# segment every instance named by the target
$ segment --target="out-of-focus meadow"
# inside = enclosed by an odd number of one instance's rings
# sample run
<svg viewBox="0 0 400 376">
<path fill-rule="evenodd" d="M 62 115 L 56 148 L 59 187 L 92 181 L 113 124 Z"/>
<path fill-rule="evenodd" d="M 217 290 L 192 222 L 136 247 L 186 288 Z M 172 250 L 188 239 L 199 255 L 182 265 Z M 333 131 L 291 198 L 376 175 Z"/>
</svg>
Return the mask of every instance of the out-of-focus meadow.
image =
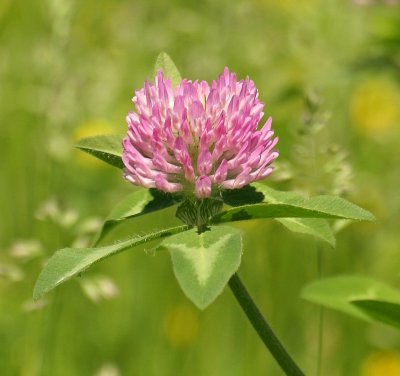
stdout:
<svg viewBox="0 0 400 376">
<path fill-rule="evenodd" d="M 400 289 L 400 20 L 400 6 L 382 1 L 367 5 L 347 0 L 299 0 L 135 1 L 55 0 L 23 1 L 1 0 L 0 5 L 0 213 L 0 372 L 1 376 L 142 375 L 280 375 L 280 371 L 246 320 L 228 289 L 202 313 L 186 299 L 175 280 L 167 253 L 149 254 L 138 248 L 97 264 L 80 278 L 61 286 L 38 303 L 31 300 L 33 285 L 45 260 L 58 249 L 70 245 L 85 246 L 113 205 L 134 188 L 122 179 L 121 172 L 72 149 L 77 138 L 104 133 L 123 133 L 133 91 L 151 77 L 154 59 L 163 49 L 172 56 L 185 78 L 212 80 L 227 66 L 241 78 L 249 75 L 255 82 L 266 105 L 266 115 L 273 115 L 275 132 L 280 138 L 278 167 L 268 182 L 277 189 L 294 189 L 310 193 L 337 193 L 372 211 L 378 218 L 377 224 L 354 224 L 338 229 L 336 250 L 323 246 L 322 275 L 327 276 L 356 273 L 375 277 Z M 310 376 L 317 372 L 319 307 L 300 299 L 301 287 L 318 278 L 317 243 L 311 238 L 292 234 L 278 224 L 264 219 L 236 224 L 246 230 L 245 251 L 239 273 L 290 352 Z M 322 375 L 400 375 L 400 332 L 385 326 L 367 324 L 333 311 L 325 311 Z M 175 220 L 173 208 L 122 226 L 104 241 L 110 242 Z"/>
</svg>

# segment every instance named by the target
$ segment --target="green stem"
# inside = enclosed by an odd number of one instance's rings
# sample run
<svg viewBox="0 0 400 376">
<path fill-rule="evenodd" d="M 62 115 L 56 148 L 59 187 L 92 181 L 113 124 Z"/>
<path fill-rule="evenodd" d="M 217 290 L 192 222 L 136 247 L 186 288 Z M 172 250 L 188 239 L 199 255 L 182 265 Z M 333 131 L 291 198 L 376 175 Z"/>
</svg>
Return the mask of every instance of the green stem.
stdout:
<svg viewBox="0 0 400 376">
<path fill-rule="evenodd" d="M 290 356 L 274 333 L 264 317 L 244 286 L 236 272 L 229 281 L 229 285 L 235 297 L 249 320 L 259 336 L 287 376 L 304 376 L 304 374 Z"/>
</svg>

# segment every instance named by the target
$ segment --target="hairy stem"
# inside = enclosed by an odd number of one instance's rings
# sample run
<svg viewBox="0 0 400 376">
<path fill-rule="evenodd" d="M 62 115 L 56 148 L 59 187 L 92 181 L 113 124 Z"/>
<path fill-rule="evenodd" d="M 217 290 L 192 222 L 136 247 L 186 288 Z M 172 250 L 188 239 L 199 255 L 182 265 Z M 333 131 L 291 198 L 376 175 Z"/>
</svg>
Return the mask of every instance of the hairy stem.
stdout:
<svg viewBox="0 0 400 376">
<path fill-rule="evenodd" d="M 303 376 L 305 375 L 290 356 L 275 334 L 251 297 L 237 274 L 236 273 L 230 278 L 229 285 L 235 297 L 249 320 L 259 336 L 286 375 L 289 376 Z"/>
</svg>

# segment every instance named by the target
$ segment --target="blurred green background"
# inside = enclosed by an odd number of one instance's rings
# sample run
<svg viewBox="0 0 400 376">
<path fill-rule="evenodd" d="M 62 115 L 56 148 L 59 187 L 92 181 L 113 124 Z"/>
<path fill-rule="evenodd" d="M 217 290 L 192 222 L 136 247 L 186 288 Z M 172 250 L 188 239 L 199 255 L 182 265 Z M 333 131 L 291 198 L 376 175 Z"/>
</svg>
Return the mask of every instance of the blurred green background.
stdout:
<svg viewBox="0 0 400 376">
<path fill-rule="evenodd" d="M 301 287 L 318 277 L 317 249 L 322 247 L 322 275 L 327 276 L 358 273 L 373 276 L 400 289 L 400 188 L 400 6 L 393 1 L 307 0 L 209 0 L 133 1 L 57 0 L 23 1 L 1 0 L 0 5 L 0 336 L 0 375 L 34 376 L 205 375 L 209 376 L 276 375 L 282 374 L 240 311 L 228 288 L 204 313 L 196 309 L 183 295 L 173 275 L 168 254 L 151 255 L 138 248 L 93 266 L 82 278 L 67 283 L 36 304 L 31 299 L 33 285 L 44 262 L 55 250 L 70 245 L 85 246 L 113 204 L 134 188 L 122 179 L 120 172 L 72 149 L 75 139 L 101 133 L 123 133 L 133 91 L 151 78 L 153 62 L 160 51 L 168 51 L 186 78 L 212 80 L 227 66 L 241 78 L 248 75 L 255 81 L 281 142 L 278 168 L 267 182 L 278 189 L 294 189 L 309 193 L 339 193 L 376 214 L 379 223 L 349 225 L 338 231 L 337 250 L 316 244 L 313 239 L 292 234 L 272 221 L 251 221 L 237 225 L 246 230 L 245 247 L 240 275 L 291 353 L 309 376 L 317 373 L 319 308 L 299 298 Z M 322 375 L 400 375 L 400 332 L 382 325 L 369 325 L 332 311 L 325 311 Z M 107 242 L 175 221 L 173 209 L 122 225 Z"/>
</svg>

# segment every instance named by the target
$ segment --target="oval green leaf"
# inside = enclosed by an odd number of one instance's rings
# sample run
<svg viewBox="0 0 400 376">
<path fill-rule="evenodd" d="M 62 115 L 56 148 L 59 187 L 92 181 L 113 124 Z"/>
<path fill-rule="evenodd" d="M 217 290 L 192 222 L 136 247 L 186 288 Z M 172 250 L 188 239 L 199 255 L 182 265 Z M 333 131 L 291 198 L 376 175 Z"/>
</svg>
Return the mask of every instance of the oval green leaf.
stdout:
<svg viewBox="0 0 400 376">
<path fill-rule="evenodd" d="M 288 229 L 293 232 L 312 235 L 319 239 L 324 241 L 333 246 L 335 245 L 335 239 L 333 231 L 327 222 L 324 218 L 349 218 L 357 220 L 375 220 L 372 214 L 341 198 L 332 196 L 319 196 L 308 199 L 295 192 L 290 192 L 278 191 L 260 183 L 254 183 L 241 189 L 233 190 L 227 190 L 222 193 L 223 200 L 227 205 L 235 207 L 222 213 L 214 218 L 214 223 L 261 218 L 270 218 L 275 219 Z"/>
<path fill-rule="evenodd" d="M 371 213 L 341 198 L 333 196 L 317 196 L 309 199 L 305 199 L 291 203 L 275 204 L 261 203 L 250 205 L 244 205 L 229 209 L 212 218 L 214 223 L 220 223 L 261 218 L 339 218 L 357 220 L 373 221 L 374 217 Z"/>
<path fill-rule="evenodd" d="M 154 77 L 160 69 L 163 71 L 165 77 L 169 78 L 171 83 L 172 88 L 177 86 L 182 82 L 182 78 L 178 69 L 173 61 L 169 55 L 165 52 L 161 52 L 157 57 L 154 69 Z"/>
<path fill-rule="evenodd" d="M 356 300 L 350 302 L 366 314 L 372 319 L 397 328 L 400 329 L 400 304 L 391 302 L 375 300 Z"/>
<path fill-rule="evenodd" d="M 178 226 L 151 233 L 111 245 L 97 248 L 65 248 L 58 251 L 49 259 L 39 276 L 34 288 L 33 296 L 34 300 L 40 299 L 43 295 L 74 276 L 84 271 L 92 265 L 104 259 L 120 252 L 153 240 L 164 238 L 168 236 L 188 230 L 188 226 Z"/>
<path fill-rule="evenodd" d="M 242 238 L 241 231 L 230 227 L 221 226 L 215 226 L 198 235 L 196 228 L 184 233 L 174 235 L 164 240 L 162 245 L 170 251 L 175 275 L 182 289 L 188 298 L 199 308 L 203 309 L 213 302 L 222 291 L 232 275 L 236 272 L 239 267 L 241 261 L 242 247 Z"/>
<path fill-rule="evenodd" d="M 145 189 L 139 188 L 127 196 L 117 204 L 107 217 L 102 227 L 95 238 L 93 246 L 96 246 L 113 228 L 124 220 L 150 213 L 159 210 L 169 207 L 179 202 L 182 196 L 175 194 L 171 194 L 162 192 L 155 189 Z"/>
<path fill-rule="evenodd" d="M 75 147 L 105 162 L 115 167 L 122 169 L 124 166 L 122 160 L 122 143 L 123 135 L 97 135 L 99 136 L 90 137 L 79 140 Z"/>
<path fill-rule="evenodd" d="M 325 219 L 317 218 L 275 218 L 279 222 L 289 230 L 296 233 L 311 235 L 318 239 L 326 242 L 333 247 L 335 246 L 335 236 L 329 224 Z M 298 203 L 304 201 L 304 197 L 294 192 L 288 192 L 278 191 L 268 187 L 260 183 L 253 183 L 252 187 L 255 191 L 263 196 L 263 202 L 269 203 L 290 204 Z"/>
<path fill-rule="evenodd" d="M 334 233 L 329 225 L 326 220 L 317 218 L 276 218 L 276 220 L 289 230 L 293 232 L 307 235 L 311 235 L 318 239 L 323 241 L 334 247 L 336 243 Z"/>
<path fill-rule="evenodd" d="M 377 305 L 372 306 L 370 303 L 360 303 L 360 301 L 376 301 L 385 302 L 397 305 L 400 304 L 400 292 L 389 286 L 381 282 L 371 278 L 362 276 L 338 276 L 313 282 L 305 287 L 302 292 L 302 298 L 309 301 L 356 317 L 368 321 L 379 321 L 384 322 L 384 319 L 378 319 L 378 310 L 382 318 L 383 306 L 377 307 Z M 393 309 L 390 313 L 386 312 L 386 318 L 394 312 Z M 373 310 L 375 310 L 375 314 L 372 314 Z"/>
</svg>

